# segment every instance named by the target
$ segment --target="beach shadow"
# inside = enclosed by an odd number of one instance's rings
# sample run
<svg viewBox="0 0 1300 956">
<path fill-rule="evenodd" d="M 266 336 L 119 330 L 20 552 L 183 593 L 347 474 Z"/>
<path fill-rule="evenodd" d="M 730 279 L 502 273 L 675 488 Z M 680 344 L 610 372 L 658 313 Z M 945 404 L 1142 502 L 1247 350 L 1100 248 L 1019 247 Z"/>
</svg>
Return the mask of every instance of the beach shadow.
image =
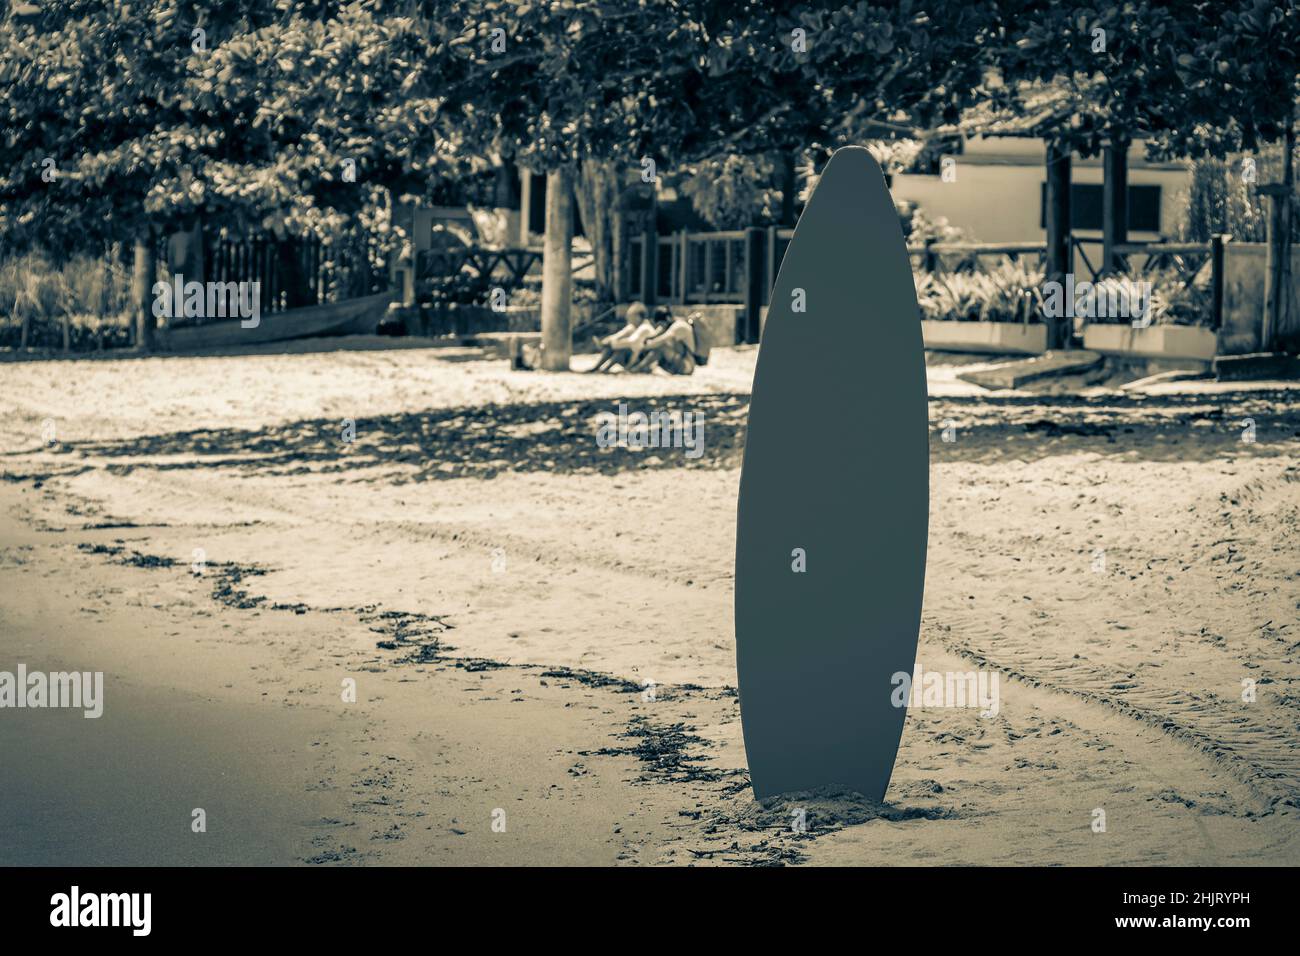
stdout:
<svg viewBox="0 0 1300 956">
<path fill-rule="evenodd" d="M 114 471 L 228 468 L 268 476 L 325 473 L 374 482 L 374 469 L 398 467 L 400 474 L 382 478 L 395 483 L 463 478 L 491 478 L 503 472 L 548 472 L 610 475 L 643 468 L 737 468 L 741 462 L 750 399 L 747 394 L 711 394 L 492 405 L 355 419 L 353 435 L 345 434 L 345 420 L 320 418 L 260 429 L 200 429 L 120 440 L 60 444 L 54 452 L 105 460 Z M 1300 449 L 1300 406 L 1293 395 L 1237 394 L 1230 396 L 1148 398 L 1110 395 L 1094 399 L 1046 396 L 944 398 L 930 401 L 931 461 L 1003 464 L 1083 452 L 1114 460 L 1183 462 L 1221 460 L 1239 456 L 1295 456 Z M 601 416 L 612 413 L 622 400 L 631 412 L 690 412 L 703 417 L 702 447 L 601 447 L 596 438 Z M 847 419 L 846 440 L 870 441 L 870 416 L 886 411 L 828 410 Z M 1243 441 L 1247 419 L 1254 423 L 1254 442 Z M 944 427 L 950 427 L 951 441 L 943 440 Z"/>
<path fill-rule="evenodd" d="M 56 450 L 107 460 L 113 470 L 169 470 L 224 467 L 270 475 L 356 472 L 360 480 L 373 480 L 360 472 L 380 466 L 404 466 L 402 480 L 426 481 L 459 478 L 491 478 L 502 472 L 618 473 L 638 468 L 675 467 L 717 468 L 739 466 L 749 396 L 709 395 L 497 405 L 355 419 L 353 435 L 347 437 L 343 419 L 312 419 L 264 429 L 203 429 L 105 442 L 70 443 Z M 601 447 L 595 439 L 601 415 L 613 413 L 621 400 L 634 412 L 689 412 L 704 416 L 703 442 L 698 455 L 687 447 Z"/>
<path fill-rule="evenodd" d="M 59 349 L 0 350 L 0 362 L 55 362 L 165 360 L 217 357 L 301 355 L 346 351 L 359 352 L 437 349 L 441 360 L 445 357 L 442 353 L 465 352 L 468 360 L 482 360 L 487 350 L 478 346 L 467 346 L 457 337 L 390 336 L 373 334 L 333 335 L 258 343 L 239 344 L 170 351 L 159 350 L 143 351 L 129 347 L 65 352 Z"/>
<path fill-rule="evenodd" d="M 1239 456 L 1263 457 L 1294 456 L 1300 451 L 1300 397 L 1294 392 L 1280 391 L 1199 396 L 1181 395 L 1156 397 L 1109 394 L 1093 397 L 1065 396 L 979 396 L 933 399 L 930 404 L 932 463 L 965 462 L 980 464 L 1027 463 L 1055 456 L 1084 453 L 1115 461 L 1186 462 L 1221 461 Z M 951 440 L 944 439 L 946 426 Z"/>
</svg>

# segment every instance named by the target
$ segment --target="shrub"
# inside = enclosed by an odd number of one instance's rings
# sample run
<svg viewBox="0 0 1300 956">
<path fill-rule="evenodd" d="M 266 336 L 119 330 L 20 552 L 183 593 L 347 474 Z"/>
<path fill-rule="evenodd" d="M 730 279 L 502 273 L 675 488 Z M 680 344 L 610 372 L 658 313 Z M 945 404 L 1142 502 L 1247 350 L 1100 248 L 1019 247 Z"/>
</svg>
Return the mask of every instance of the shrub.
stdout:
<svg viewBox="0 0 1300 956">
<path fill-rule="evenodd" d="M 1013 322 L 1025 323 L 1042 321 L 1042 285 L 1045 277 L 1042 268 L 1024 262 L 1005 259 L 987 272 L 913 273 L 922 318 L 930 320 Z"/>
<path fill-rule="evenodd" d="M 0 266 L 0 347 L 16 348 L 24 344 L 37 348 L 63 348 L 66 327 L 69 348 L 76 349 L 123 346 L 130 343 L 129 308 L 130 275 L 115 257 L 75 256 L 61 268 L 55 268 L 46 256 L 33 252 L 5 260 Z"/>
<path fill-rule="evenodd" d="M 922 319 L 956 321 L 1043 322 L 1044 288 L 1045 275 L 1042 267 L 1005 259 L 987 272 L 913 273 Z M 1103 277 L 1094 284 L 1094 295 L 1109 295 L 1112 287 L 1141 282 L 1150 283 L 1151 325 L 1207 325 L 1211 316 L 1208 262 L 1186 283 L 1176 270 L 1168 269 Z M 1124 324 L 1133 321 L 1129 316 L 1099 316 L 1085 320 L 1095 324 Z"/>
<path fill-rule="evenodd" d="M 1151 325 L 1208 325 L 1212 313 L 1208 275 L 1208 263 L 1186 283 L 1175 270 L 1164 270 L 1104 277 L 1095 284 L 1096 295 L 1109 295 L 1112 287 L 1143 282 L 1151 283 L 1150 295 Z M 1092 324 L 1129 324 L 1133 318 L 1120 316 L 1102 316 L 1086 320 Z"/>
</svg>

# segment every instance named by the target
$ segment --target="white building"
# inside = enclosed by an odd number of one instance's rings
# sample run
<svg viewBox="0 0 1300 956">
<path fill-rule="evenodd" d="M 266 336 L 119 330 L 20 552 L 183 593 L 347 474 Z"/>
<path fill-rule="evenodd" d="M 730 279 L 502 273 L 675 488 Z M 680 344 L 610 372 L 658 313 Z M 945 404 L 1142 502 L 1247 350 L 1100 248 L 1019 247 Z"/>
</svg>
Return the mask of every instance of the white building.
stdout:
<svg viewBox="0 0 1300 956">
<path fill-rule="evenodd" d="M 943 218 L 963 231 L 963 242 L 1045 242 L 1046 143 L 1042 138 L 1014 136 L 989 136 L 968 138 L 946 182 L 942 175 L 895 174 L 891 189 L 895 200 L 916 202 L 930 219 Z M 1151 241 L 1172 236 L 1187 205 L 1191 181 L 1191 164 L 1185 161 L 1161 162 L 1147 160 L 1143 142 L 1137 141 L 1128 149 L 1129 242 Z M 1097 239 L 1097 245 L 1087 244 L 1086 252 L 1094 268 L 1100 266 L 1103 168 L 1101 156 L 1085 159 L 1074 154 L 1071 165 L 1071 232 L 1077 239 Z M 1075 271 L 1082 273 L 1085 265 L 1076 258 Z"/>
</svg>

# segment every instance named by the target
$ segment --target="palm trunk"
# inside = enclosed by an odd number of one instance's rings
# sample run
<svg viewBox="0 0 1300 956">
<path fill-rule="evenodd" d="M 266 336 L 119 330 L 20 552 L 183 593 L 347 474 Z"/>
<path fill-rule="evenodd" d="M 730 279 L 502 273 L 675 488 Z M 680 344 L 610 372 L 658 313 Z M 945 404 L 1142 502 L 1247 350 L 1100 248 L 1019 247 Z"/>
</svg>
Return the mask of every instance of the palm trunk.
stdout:
<svg viewBox="0 0 1300 956">
<path fill-rule="evenodd" d="M 153 238 L 147 229 L 143 235 L 137 237 L 134 244 L 133 270 L 131 292 L 131 300 L 135 318 L 136 348 L 149 352 L 154 347 L 154 333 L 156 322 L 152 307 L 152 288 L 156 271 Z"/>
<path fill-rule="evenodd" d="M 542 368 L 551 371 L 569 371 L 572 347 L 572 295 L 571 248 L 573 231 L 572 176 L 568 169 L 560 168 L 547 172 L 542 294 L 541 298 Z"/>
</svg>

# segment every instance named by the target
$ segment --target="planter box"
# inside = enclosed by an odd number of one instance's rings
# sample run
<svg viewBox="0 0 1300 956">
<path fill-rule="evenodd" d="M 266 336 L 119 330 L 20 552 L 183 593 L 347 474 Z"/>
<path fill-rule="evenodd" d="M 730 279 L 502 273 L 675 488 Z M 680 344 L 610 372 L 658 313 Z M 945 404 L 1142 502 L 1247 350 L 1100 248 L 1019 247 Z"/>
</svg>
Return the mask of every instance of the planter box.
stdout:
<svg viewBox="0 0 1300 956">
<path fill-rule="evenodd" d="M 1217 350 L 1217 337 L 1215 332 L 1204 328 L 1188 326 L 1156 325 L 1145 328 L 1135 328 L 1125 324 L 1108 325 L 1086 324 L 1084 330 L 1084 348 L 1104 354 L 1150 358 L 1187 359 L 1206 362 L 1213 359 Z"/>
<path fill-rule="evenodd" d="M 1013 354 L 1041 354 L 1047 350 L 1047 326 L 1043 324 L 930 320 L 921 320 L 924 347 L 929 350 L 964 352 Z"/>
<path fill-rule="evenodd" d="M 711 343 L 716 347 L 732 347 L 740 341 L 739 334 L 744 314 L 744 306 L 725 304 L 702 305 L 689 304 L 673 306 L 674 316 L 684 317 L 695 312 L 700 313 L 702 323 L 705 327 Z"/>
</svg>

